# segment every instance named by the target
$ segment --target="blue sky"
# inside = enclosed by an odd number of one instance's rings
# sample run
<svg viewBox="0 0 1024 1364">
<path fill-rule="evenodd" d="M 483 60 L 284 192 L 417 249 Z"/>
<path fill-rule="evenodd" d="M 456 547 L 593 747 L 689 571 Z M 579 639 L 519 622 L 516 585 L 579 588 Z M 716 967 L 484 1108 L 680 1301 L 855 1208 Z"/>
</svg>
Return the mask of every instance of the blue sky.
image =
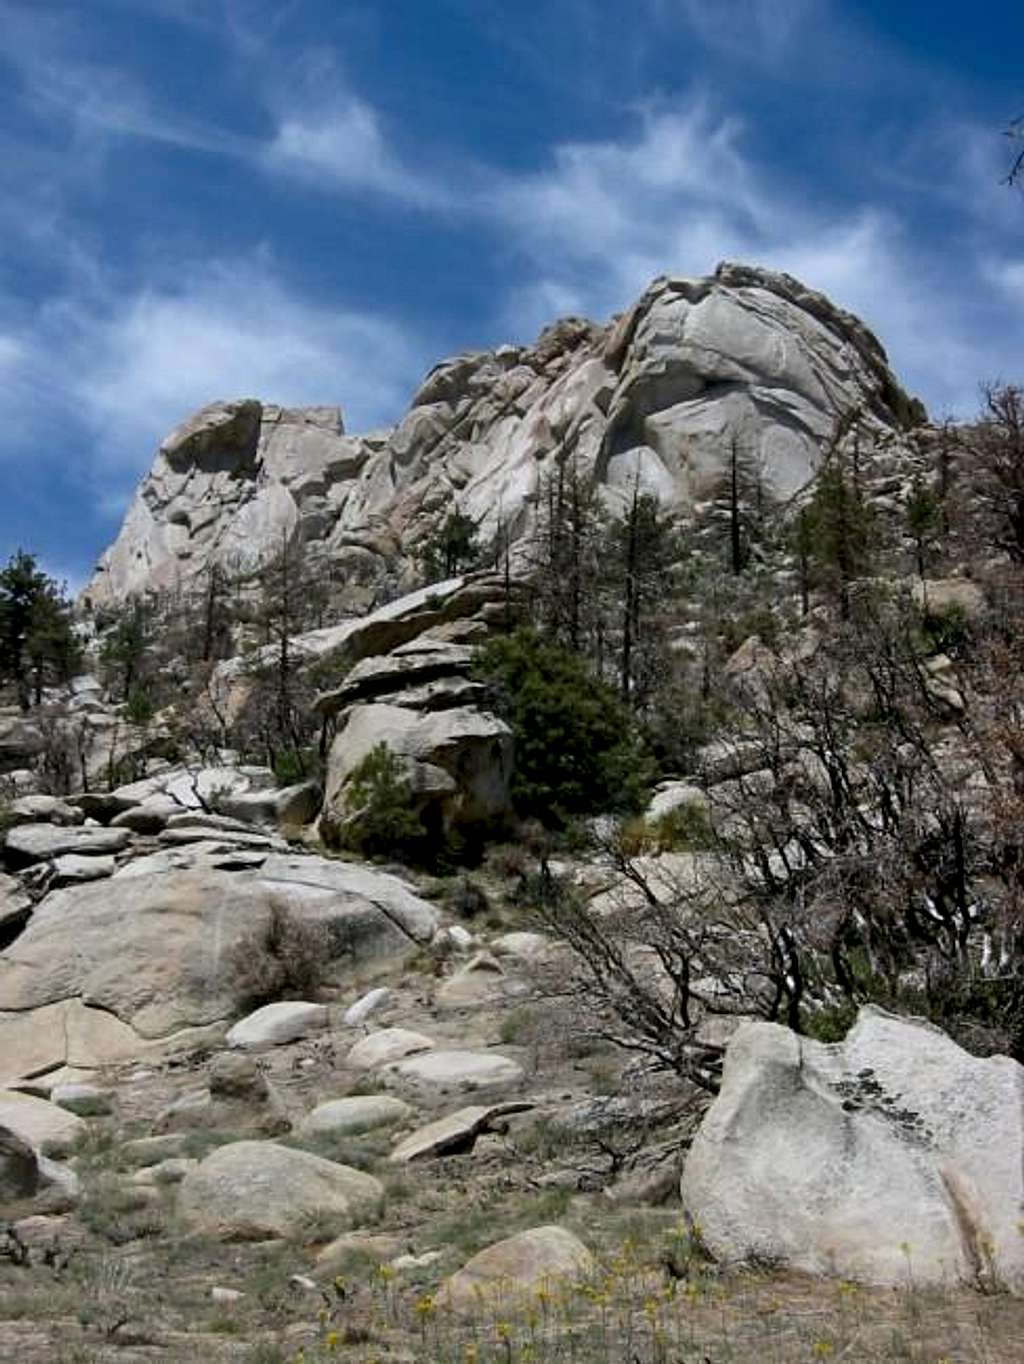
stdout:
<svg viewBox="0 0 1024 1364">
<path fill-rule="evenodd" d="M 159 439 L 182 416 L 212 398 L 251 395 L 288 403 L 341 403 L 350 431 L 396 420 L 423 371 L 445 354 L 529 338 L 565 311 L 603 318 L 627 305 L 657 272 L 706 273 L 725 257 L 785 268 L 858 313 L 877 331 L 903 381 L 938 415 L 972 412 L 982 379 L 1024 379 L 1024 197 L 999 185 L 1012 149 L 1000 130 L 1024 109 L 1024 10 L 997 0 L 978 7 L 884 0 L 328 0 L 0 0 L 0 556 L 23 544 L 77 587 L 108 540 Z"/>
</svg>

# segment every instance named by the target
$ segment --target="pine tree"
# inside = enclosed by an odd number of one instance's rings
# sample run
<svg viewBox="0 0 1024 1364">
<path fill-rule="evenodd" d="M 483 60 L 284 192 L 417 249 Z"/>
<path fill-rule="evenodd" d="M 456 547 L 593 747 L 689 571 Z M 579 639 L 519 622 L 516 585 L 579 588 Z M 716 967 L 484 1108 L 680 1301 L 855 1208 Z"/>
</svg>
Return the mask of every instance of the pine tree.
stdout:
<svg viewBox="0 0 1024 1364">
<path fill-rule="evenodd" d="M 594 480 L 581 472 L 575 459 L 559 461 L 542 483 L 538 497 L 538 514 L 532 554 L 535 587 L 533 616 L 540 631 L 547 638 L 589 659 L 601 670 L 604 656 L 604 620 L 601 600 L 607 520 Z"/>
<path fill-rule="evenodd" d="M 37 705 L 41 700 L 43 689 L 48 683 L 63 683 L 69 681 L 80 661 L 80 650 L 73 630 L 70 605 L 63 589 L 38 568 L 34 555 L 19 549 L 0 572 L 0 678 L 14 683 L 19 705 L 27 711 L 34 696 Z"/>
<path fill-rule="evenodd" d="M 629 504 L 622 518 L 612 523 L 605 538 L 607 546 L 605 577 L 611 591 L 611 600 L 618 603 L 618 673 L 620 693 L 624 699 L 642 707 L 653 686 L 663 636 L 654 623 L 659 610 L 664 608 L 671 593 L 673 571 L 682 551 L 669 519 L 662 514 L 657 497 L 640 491 L 639 476 L 634 481 Z"/>
<path fill-rule="evenodd" d="M 423 572 L 428 583 L 451 578 L 475 565 L 480 556 L 480 547 L 477 540 L 477 527 L 472 519 L 456 509 L 449 513 L 445 520 L 426 540 L 420 553 L 420 559 Z"/>
<path fill-rule="evenodd" d="M 914 477 L 905 508 L 905 522 L 907 531 L 914 544 L 916 565 L 919 577 L 924 580 L 928 552 L 941 535 L 943 527 L 943 506 L 938 496 L 920 477 Z"/>
<path fill-rule="evenodd" d="M 101 646 L 99 660 L 106 677 L 107 686 L 126 702 L 130 701 L 135 691 L 145 686 L 145 676 L 154 637 L 154 612 L 150 603 L 137 597 L 125 607 Z"/>
<path fill-rule="evenodd" d="M 809 534 L 810 551 L 815 578 L 838 599 L 841 617 L 848 620 L 850 613 L 850 590 L 854 581 L 869 572 L 878 539 L 875 518 L 860 488 L 857 469 L 838 448 L 833 448 L 818 475 L 815 491 L 808 508 L 805 529 Z"/>
</svg>

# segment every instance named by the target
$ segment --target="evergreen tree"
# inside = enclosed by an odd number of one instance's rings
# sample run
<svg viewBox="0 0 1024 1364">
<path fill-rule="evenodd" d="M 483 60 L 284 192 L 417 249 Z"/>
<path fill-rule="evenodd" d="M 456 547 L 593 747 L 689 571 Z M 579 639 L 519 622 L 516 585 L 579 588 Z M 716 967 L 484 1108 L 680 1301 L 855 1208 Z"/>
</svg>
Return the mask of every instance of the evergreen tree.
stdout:
<svg viewBox="0 0 1024 1364">
<path fill-rule="evenodd" d="M 522 629 L 493 640 L 480 650 L 474 673 L 494 689 L 496 709 L 511 726 L 515 740 L 516 762 L 512 793 L 520 812 L 557 825 L 573 815 L 612 811 L 629 812 L 642 808 L 653 770 L 633 715 L 622 703 L 614 689 L 599 679 L 580 657 L 568 649 L 544 639 L 534 630 Z"/>
<path fill-rule="evenodd" d="M 538 515 L 532 555 L 534 583 L 533 613 L 537 627 L 545 637 L 591 660 L 600 673 L 605 666 L 606 628 L 601 589 L 604 582 L 607 519 L 593 480 L 580 472 L 576 459 L 560 461 L 542 482 L 538 497 Z"/>
<path fill-rule="evenodd" d="M 43 688 L 49 683 L 67 683 L 79 664 L 80 651 L 72 626 L 70 605 L 63 589 L 38 568 L 34 556 L 19 549 L 0 572 L 0 678 L 14 683 L 20 707 L 27 710 L 34 696 L 37 705 L 41 700 Z"/>
<path fill-rule="evenodd" d="M 938 495 L 919 477 L 914 477 L 905 508 L 905 523 L 907 531 L 914 544 L 916 566 L 919 577 L 924 580 L 928 552 L 941 535 L 943 527 L 943 506 Z"/>
<path fill-rule="evenodd" d="M 312 737 L 311 686 L 302 673 L 294 639 L 305 628 L 311 575 L 300 545 L 285 533 L 275 554 L 259 570 L 260 597 L 256 616 L 264 646 L 255 665 L 249 671 L 250 695 L 240 715 L 237 728 L 242 748 L 258 748 L 264 761 L 284 780 L 303 780 L 307 775 L 309 743 Z"/>
<path fill-rule="evenodd" d="M 455 508 L 445 520 L 426 540 L 420 554 L 422 570 L 428 583 L 451 578 L 475 565 L 480 556 L 476 524 L 470 518 Z"/>
<path fill-rule="evenodd" d="M 812 559 L 814 542 L 814 519 L 812 509 L 805 505 L 799 511 L 791 529 L 790 537 L 793 551 L 797 559 L 801 604 L 801 616 L 807 616 L 810 608 L 810 598 Z"/>
<path fill-rule="evenodd" d="M 652 689 L 664 638 L 656 623 L 671 594 L 673 572 L 682 550 L 669 518 L 662 514 L 657 497 L 640 491 L 639 477 L 635 477 L 627 512 L 609 526 L 605 539 L 607 547 L 605 575 L 610 591 L 610 600 L 618 606 L 618 678 L 621 697 L 641 707 Z"/>
<path fill-rule="evenodd" d="M 860 488 L 856 458 L 853 463 L 835 446 L 818 475 L 815 491 L 808 507 L 804 530 L 808 537 L 814 576 L 819 583 L 837 597 L 843 620 L 850 616 L 850 587 L 855 580 L 869 573 L 878 539 L 875 518 Z"/>
<path fill-rule="evenodd" d="M 125 607 L 104 640 L 99 653 L 99 660 L 108 687 L 124 702 L 128 702 L 136 691 L 144 690 L 154 635 L 154 612 L 150 603 L 140 598 L 135 598 Z"/>
</svg>

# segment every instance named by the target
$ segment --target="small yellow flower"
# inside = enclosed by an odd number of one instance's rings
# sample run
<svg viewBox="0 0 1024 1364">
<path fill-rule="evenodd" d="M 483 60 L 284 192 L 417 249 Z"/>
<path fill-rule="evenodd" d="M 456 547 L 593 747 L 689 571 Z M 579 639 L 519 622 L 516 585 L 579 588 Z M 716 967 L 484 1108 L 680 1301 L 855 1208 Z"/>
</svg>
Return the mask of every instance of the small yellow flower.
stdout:
<svg viewBox="0 0 1024 1364">
<path fill-rule="evenodd" d="M 426 1319 L 433 1315 L 436 1309 L 434 1298 L 429 1294 L 425 1294 L 418 1298 L 414 1306 L 414 1310 L 421 1318 Z"/>
<path fill-rule="evenodd" d="M 826 1359 L 830 1357 L 834 1351 L 834 1347 L 831 1342 L 823 1340 L 815 1341 L 812 1347 L 812 1352 L 816 1359 Z"/>
<path fill-rule="evenodd" d="M 339 1341 L 339 1337 L 338 1332 L 332 1330 L 326 1334 L 324 1343 L 327 1349 L 332 1352 L 337 1348 Z"/>
<path fill-rule="evenodd" d="M 502 1341 L 508 1341 L 510 1334 L 510 1327 L 508 1323 L 504 1321 L 497 1321 L 494 1328 L 497 1338 Z"/>
</svg>

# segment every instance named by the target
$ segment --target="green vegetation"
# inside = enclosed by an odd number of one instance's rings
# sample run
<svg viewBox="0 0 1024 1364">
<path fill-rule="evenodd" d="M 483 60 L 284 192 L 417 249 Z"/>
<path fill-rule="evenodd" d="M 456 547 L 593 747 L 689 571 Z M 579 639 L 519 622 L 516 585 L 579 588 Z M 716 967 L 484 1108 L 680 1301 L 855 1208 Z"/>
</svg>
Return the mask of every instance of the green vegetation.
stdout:
<svg viewBox="0 0 1024 1364">
<path fill-rule="evenodd" d="M 33 701 L 39 706 L 45 686 L 67 683 L 80 665 L 81 651 L 72 626 L 71 607 L 64 589 L 39 569 L 34 556 L 18 549 L 0 571 L 0 681 L 14 684 L 19 705 L 26 711 Z"/>
<path fill-rule="evenodd" d="M 418 815 L 412 790 L 401 760 L 384 742 L 379 742 L 354 769 L 347 787 L 345 800 L 348 816 L 342 829 L 342 844 L 350 850 L 368 856 L 416 857 L 423 852 L 426 831 Z"/>
<path fill-rule="evenodd" d="M 516 757 L 513 794 L 519 813 L 563 826 L 568 816 L 611 811 L 625 813 L 641 809 L 653 770 L 634 716 L 611 687 L 593 674 L 581 658 L 564 647 L 545 641 L 535 630 L 523 628 L 506 637 L 495 639 L 480 651 L 475 674 L 493 687 L 498 711 L 513 729 Z"/>
<path fill-rule="evenodd" d="M 478 565 L 481 558 L 481 548 L 478 542 L 476 524 L 456 508 L 450 513 L 442 524 L 425 540 L 420 550 L 420 564 L 427 584 L 450 578 Z"/>
</svg>

